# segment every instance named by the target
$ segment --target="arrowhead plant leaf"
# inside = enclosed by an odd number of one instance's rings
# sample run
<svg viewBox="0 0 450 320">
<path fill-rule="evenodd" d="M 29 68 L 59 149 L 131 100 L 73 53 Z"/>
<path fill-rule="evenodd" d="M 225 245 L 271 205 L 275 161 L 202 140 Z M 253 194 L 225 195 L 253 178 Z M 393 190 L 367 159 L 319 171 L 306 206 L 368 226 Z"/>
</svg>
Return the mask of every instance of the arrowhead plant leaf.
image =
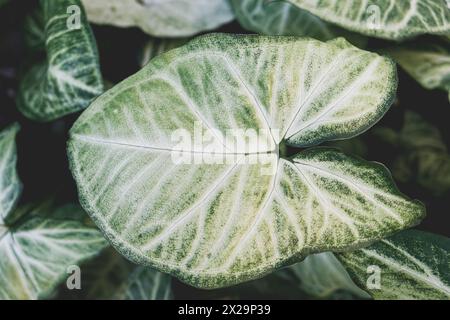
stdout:
<svg viewBox="0 0 450 320">
<path fill-rule="evenodd" d="M 338 256 L 359 286 L 367 291 L 376 299 L 397 299 L 406 300 L 417 299 L 422 300 L 427 299 L 441 299 L 446 300 L 450 299 L 450 240 L 445 237 L 415 230 L 408 230 L 395 235 L 389 238 L 375 243 L 369 247 L 352 252 L 338 254 Z M 368 281 L 370 267 L 376 267 L 379 272 L 379 286 L 374 282 Z"/>
<path fill-rule="evenodd" d="M 348 138 L 364 132 L 379 120 L 388 109 L 395 95 L 397 81 L 395 64 L 389 59 L 354 47 L 342 39 L 324 43 L 317 40 L 287 37 L 239 36 L 215 34 L 197 38 L 188 44 L 158 56 L 139 72 L 102 95 L 84 112 L 71 129 L 68 151 L 72 171 L 77 183 L 82 204 L 116 249 L 131 261 L 169 273 L 194 286 L 205 288 L 223 287 L 258 278 L 279 268 L 302 260 L 308 253 L 353 250 L 417 223 L 425 214 L 420 202 L 412 201 L 399 192 L 385 166 L 346 155 L 331 148 L 309 148 L 289 157 L 285 149 L 314 146 L 324 141 Z M 194 142 L 184 146 L 175 138 L 180 132 L 182 137 L 189 136 L 184 142 Z M 252 131 L 259 134 L 258 142 L 252 139 Z M 199 133 L 210 137 L 198 142 Z"/>
<path fill-rule="evenodd" d="M 289 0 L 287 1 L 303 9 L 308 11 L 326 21 L 337 25 L 343 28 L 366 35 L 391 40 L 400 40 L 423 34 L 448 34 L 450 31 L 450 12 L 447 0 L 416 0 L 408 1 L 386 0 Z"/>
<path fill-rule="evenodd" d="M 67 268 L 72 265 L 76 265 L 99 253 L 107 244 L 100 232 L 92 226 L 88 226 L 78 219 L 59 219 L 59 214 L 78 216 L 82 215 L 82 208 L 74 206 L 69 206 L 58 209 L 53 217 L 51 212 L 33 212 L 25 215 L 14 223 L 4 226 L 0 226 L 0 282 L 0 300 L 11 299 L 17 300 L 47 298 L 52 294 L 57 285 L 69 276 Z"/>
<path fill-rule="evenodd" d="M 101 24 L 112 25 L 120 27 L 138 27 L 148 34 L 158 37 L 185 37 L 194 35 L 201 32 L 214 29 L 233 20 L 234 17 L 228 0 L 176 0 L 166 1 L 144 0 L 82 0 L 88 15 L 89 20 L 97 24 Z"/>
<path fill-rule="evenodd" d="M 87 107 L 91 101 L 104 91 L 98 58 L 96 43 L 82 7 L 80 0 L 64 0 L 58 1 L 40 0 L 40 7 L 36 13 L 28 18 L 26 25 L 26 41 L 32 54 L 41 56 L 40 48 L 44 50 L 45 58 L 37 63 L 31 65 L 26 71 L 20 84 L 17 102 L 19 110 L 30 119 L 38 121 L 51 121 L 68 114 L 76 112 Z"/>
<path fill-rule="evenodd" d="M 22 189 L 22 185 L 19 179 L 16 169 L 17 156 L 15 139 L 20 128 L 18 124 L 14 124 L 0 132 L 0 234 L 2 234 L 1 229 L 7 218 L 13 210 L 18 200 Z"/>
</svg>

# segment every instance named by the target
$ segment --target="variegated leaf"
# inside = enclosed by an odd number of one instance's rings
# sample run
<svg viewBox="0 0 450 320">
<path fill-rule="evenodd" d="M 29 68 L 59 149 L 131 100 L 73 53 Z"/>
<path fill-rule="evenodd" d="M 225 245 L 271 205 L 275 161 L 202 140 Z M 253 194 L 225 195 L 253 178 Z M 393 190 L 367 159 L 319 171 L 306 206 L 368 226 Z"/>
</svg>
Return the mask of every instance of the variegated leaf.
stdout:
<svg viewBox="0 0 450 320">
<path fill-rule="evenodd" d="M 360 287 L 367 291 L 376 299 L 437 299 L 450 300 L 450 242 L 448 238 L 420 231 L 410 230 L 399 233 L 387 239 L 378 242 L 366 248 L 352 252 L 340 254 L 338 256 Z"/>
<path fill-rule="evenodd" d="M 303 261 L 288 268 L 279 271 L 273 275 L 286 279 L 292 283 L 297 283 L 298 287 L 310 297 L 319 298 L 333 298 L 354 297 L 364 299 L 371 298 L 367 293 L 356 286 L 345 269 L 333 253 L 327 252 L 310 255 Z"/>
<path fill-rule="evenodd" d="M 167 300 L 172 298 L 173 294 L 171 288 L 171 277 L 151 269 L 135 265 L 129 262 L 119 254 L 113 248 L 107 248 L 101 255 L 81 266 L 83 278 L 81 290 L 68 290 L 65 286 L 61 286 L 59 291 L 58 298 L 63 299 L 85 299 L 89 300 L 93 299 L 108 300 L 106 299 L 122 300 L 126 299 L 131 300 Z"/>
<path fill-rule="evenodd" d="M 255 33 L 266 35 L 283 35 L 290 36 L 311 37 L 320 40 L 330 40 L 344 35 L 349 41 L 358 46 L 362 47 L 366 44 L 365 37 L 344 30 L 330 24 L 311 14 L 307 11 L 299 8 L 287 2 L 279 1 L 255 0 L 232 0 L 231 3 L 237 19 L 244 28 Z"/>
<path fill-rule="evenodd" d="M 161 37 L 182 37 L 191 36 L 203 31 L 212 30 L 220 26 L 233 20 L 234 17 L 228 0 L 173 0 L 169 1 L 141 0 L 82 0 L 87 12 L 89 20 L 95 23 L 100 24 L 114 25 L 120 27 L 132 27 L 137 26 L 150 35 Z"/>
<path fill-rule="evenodd" d="M 38 212 L 34 211 L 25 215 L 11 227 L 6 226 L 0 233 L 0 299 L 31 299 L 48 298 L 59 283 L 71 276 L 68 270 L 69 266 L 80 264 L 85 260 L 99 253 L 107 244 L 100 232 L 91 226 L 87 226 L 78 219 L 60 219 L 61 211 L 55 216 L 47 212 Z M 81 207 L 67 206 L 62 211 L 71 210 L 63 215 L 80 216 Z"/>
<path fill-rule="evenodd" d="M 413 0 L 409 1 L 387 0 L 289 0 L 287 1 L 327 21 L 352 31 L 375 37 L 398 40 L 413 37 L 422 34 L 445 34 L 450 32 L 450 11 L 447 0 Z"/>
<path fill-rule="evenodd" d="M 428 39 L 420 41 L 412 41 L 386 50 L 409 75 L 419 82 L 425 89 L 440 89 L 448 91 L 450 100 L 450 41 L 446 40 L 440 40 L 436 38 L 435 40 Z"/>
<path fill-rule="evenodd" d="M 27 20 L 27 43 L 33 51 L 40 48 L 45 48 L 45 59 L 31 66 L 26 72 L 21 80 L 17 102 L 18 108 L 25 116 L 38 121 L 50 121 L 71 113 L 76 112 L 87 107 L 91 101 L 103 92 L 103 86 L 95 40 L 79 0 L 62 0 L 58 1 L 46 0 L 40 0 L 40 9 Z M 43 55 L 39 51 L 38 56 Z"/>
<path fill-rule="evenodd" d="M 16 168 L 17 157 L 16 150 L 16 142 L 15 144 L 16 135 L 20 128 L 18 124 L 14 124 L 0 132 L 0 234 L 2 233 L 1 230 L 6 219 L 12 211 L 16 204 L 21 192 L 22 186 L 17 173 Z"/>
<path fill-rule="evenodd" d="M 276 268 L 299 261 L 309 253 L 356 248 L 416 223 L 424 216 L 423 206 L 406 198 L 395 187 L 389 174 L 383 166 L 347 156 L 335 150 L 324 148 L 306 150 L 293 157 L 286 157 L 281 146 L 312 146 L 322 141 L 351 137 L 368 129 L 386 112 L 395 94 L 396 72 L 393 61 L 358 49 L 341 39 L 326 43 L 310 39 L 278 37 L 210 35 L 195 39 L 187 45 L 156 57 L 142 70 L 98 98 L 82 115 L 71 129 L 68 149 L 71 168 L 78 185 L 81 202 L 115 247 L 132 261 L 170 273 L 195 286 L 212 288 L 225 286 L 260 277 Z M 202 142 L 180 149 L 179 142 L 172 137 L 181 128 L 191 137 L 206 131 L 214 136 L 221 152 L 206 151 Z M 257 143 L 244 136 L 245 144 L 234 145 L 236 138 L 222 139 L 222 133 L 232 131 L 238 133 L 252 128 L 260 135 Z M 176 162 L 178 155 L 188 162 Z"/>
</svg>

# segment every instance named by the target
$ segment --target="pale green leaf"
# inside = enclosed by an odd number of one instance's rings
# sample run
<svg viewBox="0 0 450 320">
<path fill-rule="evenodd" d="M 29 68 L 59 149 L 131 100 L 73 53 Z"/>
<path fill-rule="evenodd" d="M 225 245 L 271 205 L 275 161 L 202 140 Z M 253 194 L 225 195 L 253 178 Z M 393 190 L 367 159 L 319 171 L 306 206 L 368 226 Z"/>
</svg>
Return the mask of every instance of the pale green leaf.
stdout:
<svg viewBox="0 0 450 320">
<path fill-rule="evenodd" d="M 16 135 L 20 128 L 18 124 L 14 124 L 0 132 L 0 228 L 1 228 L 5 220 L 12 211 L 16 204 L 21 193 L 22 185 L 19 179 L 16 169 L 17 156 L 16 151 L 16 142 L 15 144 Z"/>
<path fill-rule="evenodd" d="M 346 37 L 349 41 L 361 47 L 365 45 L 366 41 L 362 36 L 343 30 L 326 22 L 304 10 L 301 9 L 287 2 L 281 1 L 253 0 L 232 0 L 231 3 L 237 19 L 242 26 L 246 29 L 253 32 L 264 35 L 283 35 L 290 36 L 311 37 L 320 40 L 330 40 L 342 36 Z"/>
<path fill-rule="evenodd" d="M 48 212 L 34 212 L 23 217 L 10 226 L 5 226 L 0 236 L 0 295 L 0 299 L 31 299 L 48 298 L 59 283 L 70 277 L 68 266 L 77 265 L 100 252 L 107 244 L 100 232 L 94 228 L 88 226 L 76 219 L 59 219 L 59 215 L 54 217 Z M 70 206 L 65 209 L 81 211 L 81 207 Z M 72 212 L 76 217 L 80 214 L 76 212 Z"/>
<path fill-rule="evenodd" d="M 45 59 L 31 65 L 26 71 L 20 84 L 17 102 L 18 108 L 23 114 L 31 119 L 39 121 L 50 121 L 85 108 L 89 105 L 92 100 L 102 93 L 103 87 L 98 58 L 96 43 L 89 25 L 85 17 L 81 4 L 79 0 L 62 0 L 58 1 L 46 0 L 41 0 L 39 10 L 27 20 L 26 29 L 26 35 L 27 43 L 35 54 L 41 55 L 41 52 L 35 53 L 36 49 L 45 49 Z M 79 17 L 79 25 L 77 25 L 77 17 Z M 80 10 L 78 16 L 76 10 Z"/>
<path fill-rule="evenodd" d="M 182 37 L 191 36 L 203 31 L 212 30 L 220 26 L 233 20 L 234 17 L 228 0 L 176 0 L 166 1 L 144 0 L 139 1 L 133 0 L 82 0 L 87 12 L 89 20 L 97 24 L 103 24 L 112 25 L 120 27 L 139 27 L 145 32 L 151 35 L 161 37 Z"/>
<path fill-rule="evenodd" d="M 360 287 L 367 291 L 376 299 L 416 299 L 420 300 L 429 299 L 450 299 L 450 240 L 445 237 L 420 231 L 410 230 L 399 233 L 387 239 L 379 241 L 369 247 L 352 252 L 340 254 L 338 256 Z M 379 270 L 379 288 L 376 281 L 368 278 Z"/>
<path fill-rule="evenodd" d="M 386 50 L 408 74 L 420 83 L 425 89 L 442 89 L 450 93 L 450 41 L 435 39 L 426 39 L 421 41 L 412 41 Z"/>
<path fill-rule="evenodd" d="M 387 39 L 398 40 L 413 37 L 422 34 L 445 34 L 450 32 L 450 12 L 447 0 L 413 0 L 409 1 L 399 0 L 289 0 L 287 1 L 318 16 L 324 20 L 335 24 L 346 29 L 364 34 L 370 36 Z"/>
<path fill-rule="evenodd" d="M 71 130 L 68 149 L 71 168 L 78 185 L 81 202 L 115 247 L 130 260 L 170 273 L 195 286 L 212 288 L 230 285 L 260 277 L 279 267 L 302 260 L 309 253 L 356 248 L 416 223 L 424 216 L 423 206 L 406 198 L 395 187 L 389 174 L 383 166 L 347 156 L 335 150 L 318 148 L 304 151 L 291 158 L 280 152 L 280 145 L 303 146 L 315 145 L 322 141 L 352 137 L 368 129 L 387 111 L 395 94 L 396 70 L 391 60 L 357 49 L 341 39 L 327 43 L 309 39 L 285 37 L 237 36 L 219 34 L 199 37 L 187 45 L 156 57 L 142 70 L 101 96 L 82 115 Z M 192 135 L 198 129 L 214 128 L 219 142 L 225 147 L 220 153 L 205 152 L 200 142 L 180 151 L 172 137 L 175 130 L 182 128 Z M 259 143 L 233 146 L 234 139 L 220 139 L 220 131 L 255 129 L 261 134 Z M 178 153 L 195 163 L 176 163 L 172 157 Z M 261 161 L 251 162 L 256 157 L 262 157 Z"/>
</svg>

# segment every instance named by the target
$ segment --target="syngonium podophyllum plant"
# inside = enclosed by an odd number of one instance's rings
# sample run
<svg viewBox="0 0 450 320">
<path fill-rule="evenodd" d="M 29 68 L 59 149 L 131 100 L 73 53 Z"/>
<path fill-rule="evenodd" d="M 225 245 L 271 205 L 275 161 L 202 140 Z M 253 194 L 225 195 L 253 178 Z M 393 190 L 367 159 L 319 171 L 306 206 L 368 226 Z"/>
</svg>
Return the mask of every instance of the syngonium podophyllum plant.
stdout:
<svg viewBox="0 0 450 320">
<path fill-rule="evenodd" d="M 380 119 L 392 103 L 397 87 L 396 69 L 390 59 L 358 49 L 341 38 L 325 43 L 310 39 L 251 36 L 210 35 L 198 38 L 187 45 L 154 58 L 144 69 L 98 98 L 73 126 L 68 146 L 71 168 L 78 185 L 82 204 L 116 249 L 132 261 L 168 272 L 192 285 L 204 288 L 223 287 L 260 277 L 280 267 L 302 260 L 306 255 L 317 252 L 354 250 L 419 222 L 425 213 L 422 204 L 410 200 L 398 191 L 384 166 L 344 154 L 334 149 L 314 147 L 324 141 L 351 137 L 365 131 Z M 206 130 L 212 128 L 223 146 L 223 152 L 210 154 L 197 144 L 179 150 L 172 133 L 181 128 L 194 135 L 197 125 Z M 232 130 L 253 129 L 266 134 L 267 142 L 234 148 L 229 140 L 220 140 L 220 133 Z M 173 152 L 192 155 L 192 163 L 173 162 Z M 263 154 L 266 163 L 250 163 L 250 157 Z M 207 154 L 213 158 L 214 162 L 199 163 L 198 158 Z M 219 164 L 218 158 L 233 155 L 232 160 Z M 287 147 L 301 151 L 291 156 L 285 152 Z M 273 169 L 268 175 L 266 165 Z"/>
</svg>

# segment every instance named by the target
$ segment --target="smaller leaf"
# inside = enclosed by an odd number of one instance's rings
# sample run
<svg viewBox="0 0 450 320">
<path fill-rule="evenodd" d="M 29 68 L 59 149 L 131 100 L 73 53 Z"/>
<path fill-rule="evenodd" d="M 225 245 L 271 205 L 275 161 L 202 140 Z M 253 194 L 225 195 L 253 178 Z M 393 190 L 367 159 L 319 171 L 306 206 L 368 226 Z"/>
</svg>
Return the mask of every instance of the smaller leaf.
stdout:
<svg viewBox="0 0 450 320">
<path fill-rule="evenodd" d="M 279 277 L 284 278 L 298 284 L 299 288 L 313 298 L 318 298 L 348 297 L 365 298 L 370 298 L 368 294 L 356 286 L 353 282 L 345 269 L 333 253 L 328 252 L 308 256 L 304 261 L 282 270 L 274 274 Z"/>
<path fill-rule="evenodd" d="M 99 253 L 107 244 L 100 232 L 91 226 L 87 226 L 78 219 L 61 219 L 61 211 L 55 216 L 50 212 L 39 212 L 35 211 L 23 216 L 12 225 L 4 226 L 0 238 L 0 288 L 0 300 L 7 299 L 33 299 L 48 298 L 59 283 L 69 276 L 67 267 L 77 265 Z M 80 218 L 82 210 L 79 206 L 69 206 L 64 210 L 77 210 L 63 213 L 65 217 L 71 214 Z"/>
<path fill-rule="evenodd" d="M 377 242 L 369 247 L 352 252 L 339 254 L 337 256 L 341 261 L 359 286 L 370 293 L 376 299 L 441 299 L 446 300 L 450 299 L 450 240 L 445 237 L 414 230 L 402 232 L 387 239 Z M 372 275 L 376 277 L 378 272 L 380 282 L 378 287 L 377 280 L 367 280 Z"/>
<path fill-rule="evenodd" d="M 14 124 L 0 132 L 0 227 L 6 222 L 4 222 L 15 206 L 22 190 L 22 185 L 19 179 L 16 169 L 17 156 L 16 151 L 16 144 L 15 142 L 16 136 L 20 128 L 18 124 Z"/>
<path fill-rule="evenodd" d="M 85 264 L 81 268 L 83 276 L 83 285 L 81 290 L 69 290 L 62 285 L 58 297 L 64 299 L 109 299 L 132 300 L 167 300 L 172 298 L 173 294 L 171 288 L 171 277 L 165 274 L 161 273 L 149 268 L 140 267 L 129 262 L 113 249 L 109 247 L 99 256 Z"/>
<path fill-rule="evenodd" d="M 142 51 L 140 59 L 140 66 L 143 67 L 148 64 L 151 60 L 157 56 L 170 50 L 181 46 L 192 40 L 189 38 L 165 39 L 151 38 L 145 45 Z"/>
<path fill-rule="evenodd" d="M 40 9 L 27 19 L 26 28 L 26 42 L 33 54 L 39 54 L 41 49 L 45 49 L 45 59 L 35 64 L 31 64 L 20 83 L 17 104 L 20 111 L 28 118 L 39 121 L 50 121 L 85 108 L 103 91 L 103 86 L 95 40 L 82 8 L 80 0 L 62 0 L 58 1 L 40 0 Z M 76 10 L 74 14 L 70 9 Z M 79 21 L 73 19 L 80 17 Z M 79 10 L 79 16 L 75 13 Z"/>
<path fill-rule="evenodd" d="M 412 41 L 386 50 L 393 58 L 407 73 L 421 84 L 425 89 L 442 89 L 450 93 L 450 42 L 447 40 L 435 39 L 427 39 L 419 41 Z"/>
<path fill-rule="evenodd" d="M 88 15 L 89 20 L 97 24 L 101 24 L 112 25 L 120 27 L 138 27 L 148 34 L 159 37 L 180 37 L 191 36 L 203 31 L 212 30 L 235 19 L 228 0 L 177 0 L 165 1 L 143 0 L 138 1 L 134 0 L 82 0 Z"/>
</svg>

